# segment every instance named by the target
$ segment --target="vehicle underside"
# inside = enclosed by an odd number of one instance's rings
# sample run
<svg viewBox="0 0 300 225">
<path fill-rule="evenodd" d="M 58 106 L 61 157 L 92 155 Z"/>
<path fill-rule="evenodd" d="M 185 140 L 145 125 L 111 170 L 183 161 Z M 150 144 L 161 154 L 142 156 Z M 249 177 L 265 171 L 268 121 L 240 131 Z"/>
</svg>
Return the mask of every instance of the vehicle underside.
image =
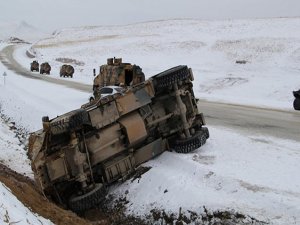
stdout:
<svg viewBox="0 0 300 225">
<path fill-rule="evenodd" d="M 165 151 L 175 151 L 179 153 L 188 153 L 204 145 L 209 136 L 202 113 L 200 113 L 197 105 L 198 101 L 194 96 L 192 83 L 193 77 L 192 70 L 185 66 L 177 66 L 154 76 L 144 82 L 130 87 L 124 95 L 109 96 L 83 105 L 80 109 L 74 110 L 51 120 L 47 117 L 43 117 L 43 129 L 31 134 L 29 148 L 35 179 L 46 196 L 76 212 L 84 211 L 100 203 L 105 197 L 107 188 L 115 181 L 125 179 L 136 170 L 138 166 Z"/>
</svg>

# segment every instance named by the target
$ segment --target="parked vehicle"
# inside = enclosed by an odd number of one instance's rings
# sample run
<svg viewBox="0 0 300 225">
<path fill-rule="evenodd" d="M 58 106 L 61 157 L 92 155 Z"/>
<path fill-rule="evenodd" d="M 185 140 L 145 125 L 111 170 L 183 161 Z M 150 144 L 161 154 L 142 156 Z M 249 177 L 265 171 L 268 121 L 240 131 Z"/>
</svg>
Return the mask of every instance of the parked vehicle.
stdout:
<svg viewBox="0 0 300 225">
<path fill-rule="evenodd" d="M 60 77 L 71 77 L 72 79 L 74 72 L 74 67 L 70 65 L 66 64 L 65 64 L 61 66 L 60 73 Z"/>
<path fill-rule="evenodd" d="M 110 95 L 123 95 L 125 93 L 126 89 L 122 87 L 118 86 L 107 86 L 94 90 L 93 94 L 89 96 L 89 100 L 90 102 L 100 98 L 106 97 Z"/>
<path fill-rule="evenodd" d="M 39 65 L 38 61 L 34 60 L 30 65 L 30 68 L 31 72 L 35 71 L 39 72 Z"/>
<path fill-rule="evenodd" d="M 49 75 L 51 70 L 51 67 L 48 62 L 45 62 L 41 64 L 40 67 L 40 74 L 44 74 L 44 73 Z"/>
<path fill-rule="evenodd" d="M 209 137 L 208 129 L 204 127 L 205 121 L 197 106 L 198 100 L 194 95 L 192 82 L 193 78 L 192 70 L 185 66 L 177 66 L 156 75 L 143 82 L 128 88 L 124 95 L 110 95 L 97 101 L 93 101 L 84 105 L 80 108 L 49 120 L 48 116 L 43 118 L 43 129 L 32 133 L 29 140 L 29 154 L 36 183 L 47 197 L 67 207 L 76 212 L 84 211 L 99 204 L 104 198 L 109 185 L 132 174 L 138 166 L 165 151 L 174 151 L 180 153 L 188 153 L 204 145 Z"/>
<path fill-rule="evenodd" d="M 294 109 L 296 110 L 300 110 L 300 89 L 297 91 L 293 91 L 293 94 L 295 98 L 293 104 Z"/>
</svg>

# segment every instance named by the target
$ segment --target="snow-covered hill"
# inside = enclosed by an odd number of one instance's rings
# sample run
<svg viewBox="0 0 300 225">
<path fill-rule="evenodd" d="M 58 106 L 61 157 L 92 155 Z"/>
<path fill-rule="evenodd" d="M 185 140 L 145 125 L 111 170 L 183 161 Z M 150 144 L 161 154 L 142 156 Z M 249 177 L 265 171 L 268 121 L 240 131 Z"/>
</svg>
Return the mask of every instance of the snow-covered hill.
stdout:
<svg viewBox="0 0 300 225">
<path fill-rule="evenodd" d="M 15 37 L 23 40 L 26 42 L 34 42 L 41 39 L 49 35 L 41 29 L 39 29 L 34 27 L 23 21 L 19 22 L 0 22 L 0 31 L 1 29 L 0 36 L 0 40 L 5 41 L 9 41 L 10 37 Z"/>
<path fill-rule="evenodd" d="M 123 61 L 137 64 L 141 66 L 147 77 L 179 64 L 186 64 L 194 70 L 196 95 L 204 99 L 279 108 L 292 109 L 292 91 L 300 88 L 300 18 L 282 18 L 280 19 L 234 20 L 220 21 L 176 20 L 160 21 L 121 26 L 86 27 L 60 30 L 51 37 L 40 41 L 33 46 L 31 50 L 36 53 L 38 61 L 48 61 L 52 66 L 54 75 L 58 76 L 59 69 L 62 64 L 61 59 L 72 59 L 76 70 L 74 79 L 83 82 L 91 83 L 92 69 L 96 68 L 105 63 L 108 57 L 122 57 Z M 25 62 L 27 68 L 31 60 L 20 60 Z M 245 61 L 247 64 L 240 64 L 235 61 Z"/>
</svg>

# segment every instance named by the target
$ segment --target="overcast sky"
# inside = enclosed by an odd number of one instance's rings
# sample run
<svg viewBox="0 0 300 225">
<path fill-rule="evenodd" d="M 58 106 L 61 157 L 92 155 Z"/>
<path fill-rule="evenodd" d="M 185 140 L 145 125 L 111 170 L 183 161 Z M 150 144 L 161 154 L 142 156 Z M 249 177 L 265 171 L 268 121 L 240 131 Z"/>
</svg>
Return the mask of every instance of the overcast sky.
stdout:
<svg viewBox="0 0 300 225">
<path fill-rule="evenodd" d="M 120 25 L 153 20 L 179 18 L 212 19 L 227 19 L 250 18 L 281 17 L 291 17 L 300 16 L 300 0 L 113 0 L 109 1 L 99 0 L 0 0 L 0 22 L 13 22 L 24 21 L 31 25 L 46 31 L 52 31 L 59 28 L 86 25 Z"/>
</svg>

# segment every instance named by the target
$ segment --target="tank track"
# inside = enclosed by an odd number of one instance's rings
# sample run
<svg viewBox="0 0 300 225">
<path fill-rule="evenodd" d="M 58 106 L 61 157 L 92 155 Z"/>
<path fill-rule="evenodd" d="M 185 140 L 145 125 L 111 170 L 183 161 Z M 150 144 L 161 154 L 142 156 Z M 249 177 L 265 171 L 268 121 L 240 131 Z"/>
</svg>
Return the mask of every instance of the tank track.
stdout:
<svg viewBox="0 0 300 225">
<path fill-rule="evenodd" d="M 178 153 L 189 153 L 195 150 L 200 147 L 206 143 L 206 141 L 209 137 L 208 129 L 203 127 L 200 131 L 196 132 L 193 136 L 187 139 L 181 140 L 176 140 L 173 145 L 174 146 L 170 146 Z"/>
<path fill-rule="evenodd" d="M 156 83 L 156 88 L 159 89 L 167 87 L 179 81 L 181 81 L 189 77 L 191 75 L 187 66 L 177 66 L 163 72 L 159 74 L 155 77 Z"/>
<path fill-rule="evenodd" d="M 105 197 L 107 192 L 106 187 L 102 184 L 98 183 L 100 184 L 96 184 L 94 189 L 87 193 L 83 195 L 79 196 L 71 197 L 69 201 L 69 207 L 72 211 L 77 212 L 82 212 L 93 207 L 94 207 L 102 201 L 103 201 Z"/>
</svg>

